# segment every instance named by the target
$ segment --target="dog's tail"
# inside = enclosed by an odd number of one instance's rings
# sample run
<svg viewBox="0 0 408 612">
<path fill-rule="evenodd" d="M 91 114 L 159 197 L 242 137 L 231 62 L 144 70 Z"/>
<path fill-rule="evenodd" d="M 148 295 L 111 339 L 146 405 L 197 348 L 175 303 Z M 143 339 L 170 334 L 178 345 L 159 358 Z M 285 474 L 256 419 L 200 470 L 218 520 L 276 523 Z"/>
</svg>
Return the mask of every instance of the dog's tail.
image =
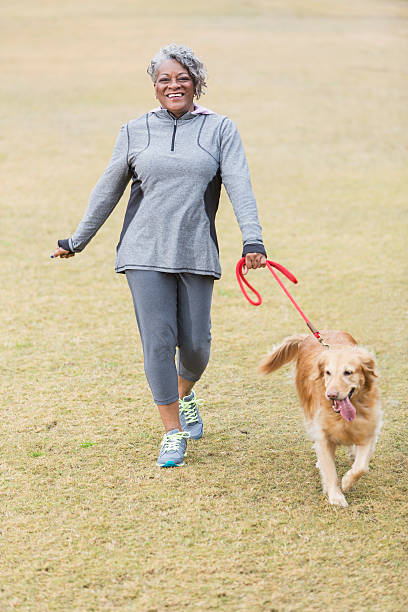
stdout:
<svg viewBox="0 0 408 612">
<path fill-rule="evenodd" d="M 290 336 L 284 339 L 282 343 L 275 348 L 272 353 L 268 354 L 260 363 L 258 367 L 260 373 L 267 374 L 272 372 L 278 369 L 282 366 L 296 359 L 300 343 L 308 336 L 305 334 L 296 335 Z"/>
</svg>

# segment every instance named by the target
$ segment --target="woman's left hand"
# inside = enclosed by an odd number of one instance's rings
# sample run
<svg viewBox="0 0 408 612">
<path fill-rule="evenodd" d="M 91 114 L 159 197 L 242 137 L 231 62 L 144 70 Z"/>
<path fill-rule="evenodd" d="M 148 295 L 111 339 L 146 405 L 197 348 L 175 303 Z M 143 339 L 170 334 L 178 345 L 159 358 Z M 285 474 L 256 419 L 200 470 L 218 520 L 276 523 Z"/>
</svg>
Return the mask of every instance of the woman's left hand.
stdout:
<svg viewBox="0 0 408 612">
<path fill-rule="evenodd" d="M 63 249 L 58 244 L 53 254 L 51 254 L 51 258 L 58 258 L 56 257 L 65 258 L 69 258 L 74 256 L 75 254 L 76 253 L 72 252 Z"/>
<path fill-rule="evenodd" d="M 261 253 L 248 253 L 245 257 L 245 263 L 242 269 L 243 274 L 246 274 L 249 269 L 263 268 L 266 267 L 266 256 Z"/>
</svg>

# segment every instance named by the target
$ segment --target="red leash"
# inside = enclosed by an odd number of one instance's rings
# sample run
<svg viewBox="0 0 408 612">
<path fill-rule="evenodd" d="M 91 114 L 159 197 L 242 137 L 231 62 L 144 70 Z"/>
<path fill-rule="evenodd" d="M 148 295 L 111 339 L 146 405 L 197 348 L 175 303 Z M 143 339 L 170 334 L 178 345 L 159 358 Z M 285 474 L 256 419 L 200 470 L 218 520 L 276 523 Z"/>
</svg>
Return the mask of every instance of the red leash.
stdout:
<svg viewBox="0 0 408 612">
<path fill-rule="evenodd" d="M 318 330 L 310 321 L 303 312 L 278 276 L 273 268 L 277 269 L 296 285 L 298 281 L 292 273 L 279 263 L 267 260 L 266 265 L 276 280 L 304 320 L 316 339 L 324 345 L 327 346 L 323 341 Z M 262 302 L 261 296 L 247 280 L 243 274 L 242 269 L 245 263 L 245 258 L 243 257 L 238 262 L 236 268 L 236 276 L 242 292 L 247 300 L 254 306 L 259 306 Z M 243 282 L 257 297 L 257 301 L 252 300 L 247 293 L 243 285 Z"/>
</svg>

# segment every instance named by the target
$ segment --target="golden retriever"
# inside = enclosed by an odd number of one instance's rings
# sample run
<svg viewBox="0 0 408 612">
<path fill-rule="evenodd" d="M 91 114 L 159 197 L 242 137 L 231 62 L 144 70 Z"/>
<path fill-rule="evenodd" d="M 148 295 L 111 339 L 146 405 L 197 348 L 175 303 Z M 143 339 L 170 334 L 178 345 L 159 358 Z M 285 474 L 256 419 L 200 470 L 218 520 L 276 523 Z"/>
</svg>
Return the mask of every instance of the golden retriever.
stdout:
<svg viewBox="0 0 408 612">
<path fill-rule="evenodd" d="M 381 426 L 382 414 L 379 389 L 376 380 L 375 361 L 373 355 L 359 345 L 349 333 L 338 331 L 324 331 L 321 335 L 331 348 L 323 347 L 312 335 L 298 335 L 290 336 L 260 363 L 259 368 L 263 374 L 273 372 L 288 362 L 296 360 L 296 387 L 304 413 L 306 429 L 313 441 L 317 456 L 317 465 L 321 475 L 323 491 L 328 494 L 329 503 L 344 507 L 348 505 L 343 493 L 349 490 L 363 474 L 368 472 L 370 459 L 373 453 Z M 337 445 L 345 445 L 349 447 L 350 457 L 354 460 L 351 469 L 343 476 L 340 489 L 337 476 L 334 458 Z"/>
</svg>

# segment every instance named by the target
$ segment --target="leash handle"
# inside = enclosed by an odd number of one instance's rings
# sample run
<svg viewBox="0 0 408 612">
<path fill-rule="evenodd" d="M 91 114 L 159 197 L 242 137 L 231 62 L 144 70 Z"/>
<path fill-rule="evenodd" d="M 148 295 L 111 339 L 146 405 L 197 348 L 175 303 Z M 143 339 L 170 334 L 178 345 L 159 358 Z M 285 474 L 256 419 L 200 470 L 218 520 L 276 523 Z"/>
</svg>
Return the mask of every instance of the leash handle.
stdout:
<svg viewBox="0 0 408 612">
<path fill-rule="evenodd" d="M 243 257 L 237 262 L 236 271 L 236 276 L 242 292 L 244 296 L 250 304 L 257 306 L 261 305 L 262 301 L 260 293 L 248 282 L 243 273 L 242 269 L 245 263 L 245 258 Z M 296 278 L 292 273 L 279 263 L 267 259 L 266 265 L 281 286 L 286 292 L 286 289 L 272 268 L 274 267 L 282 273 L 295 284 L 298 282 Z M 249 296 L 243 285 L 243 283 L 250 289 L 257 298 L 256 302 Z"/>
<path fill-rule="evenodd" d="M 257 306 L 261 305 L 262 299 L 258 291 L 256 291 L 252 285 L 248 282 L 242 272 L 243 265 L 245 264 L 245 259 L 244 257 L 237 261 L 236 270 L 236 277 L 242 292 L 244 296 L 251 305 Z M 257 302 L 250 298 L 245 289 L 243 283 L 257 296 Z"/>
</svg>

